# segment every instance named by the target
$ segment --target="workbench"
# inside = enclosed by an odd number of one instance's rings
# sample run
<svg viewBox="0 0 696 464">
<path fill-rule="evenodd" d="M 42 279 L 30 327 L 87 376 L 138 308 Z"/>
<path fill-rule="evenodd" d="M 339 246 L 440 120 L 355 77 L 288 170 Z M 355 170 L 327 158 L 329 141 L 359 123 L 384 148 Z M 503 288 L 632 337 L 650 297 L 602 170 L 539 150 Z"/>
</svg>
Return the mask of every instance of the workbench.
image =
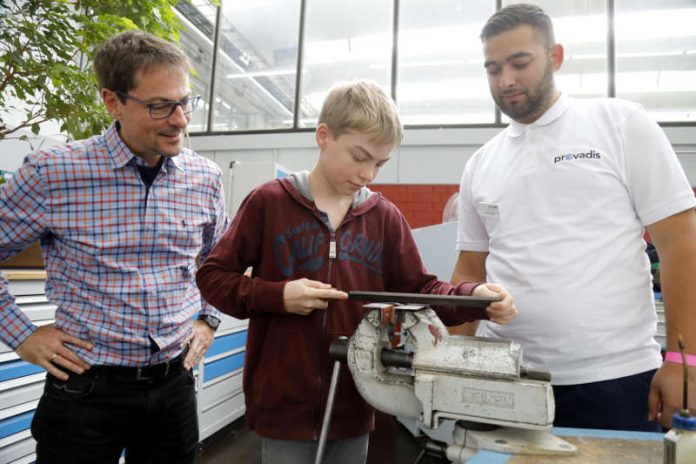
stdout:
<svg viewBox="0 0 696 464">
<path fill-rule="evenodd" d="M 564 457 L 554 456 L 527 456 L 519 455 L 513 456 L 508 454 L 489 451 L 481 451 L 467 461 L 467 464 L 663 464 L 663 442 L 664 434 L 660 433 L 636 432 L 605 430 L 565 428 L 554 428 L 553 433 L 578 447 L 580 453 L 575 456 Z"/>
</svg>

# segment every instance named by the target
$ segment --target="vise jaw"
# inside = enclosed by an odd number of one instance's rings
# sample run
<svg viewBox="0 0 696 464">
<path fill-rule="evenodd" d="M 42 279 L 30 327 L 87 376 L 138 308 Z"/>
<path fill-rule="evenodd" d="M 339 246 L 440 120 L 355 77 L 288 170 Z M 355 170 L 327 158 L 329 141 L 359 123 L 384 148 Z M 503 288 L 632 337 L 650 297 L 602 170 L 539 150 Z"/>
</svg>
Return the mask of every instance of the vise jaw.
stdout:
<svg viewBox="0 0 696 464">
<path fill-rule="evenodd" d="M 436 428 L 442 419 L 450 419 L 527 429 L 551 430 L 554 415 L 554 403 L 551 385 L 539 375 L 529 375 L 522 367 L 522 349 L 518 343 L 477 337 L 451 336 L 433 310 L 426 306 L 410 305 L 369 304 L 371 312 L 366 315 L 348 344 L 347 362 L 357 387 L 364 399 L 376 408 L 387 413 L 420 421 L 428 428 Z M 400 339 L 398 343 L 393 342 L 396 333 Z M 400 364 L 392 361 L 401 358 Z"/>
</svg>

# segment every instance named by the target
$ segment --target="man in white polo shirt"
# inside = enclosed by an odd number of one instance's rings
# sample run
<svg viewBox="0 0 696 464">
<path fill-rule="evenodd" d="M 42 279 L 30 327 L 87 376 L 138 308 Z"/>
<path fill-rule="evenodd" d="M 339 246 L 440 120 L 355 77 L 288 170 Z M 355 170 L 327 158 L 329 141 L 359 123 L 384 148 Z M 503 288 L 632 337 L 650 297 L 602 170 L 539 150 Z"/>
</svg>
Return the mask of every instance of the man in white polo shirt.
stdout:
<svg viewBox="0 0 696 464">
<path fill-rule="evenodd" d="M 664 364 L 655 338 L 656 323 L 649 264 L 642 235 L 646 227 L 659 252 L 667 325 L 667 352 L 677 352 L 677 334 L 683 334 L 688 352 L 696 355 L 696 222 L 694 194 L 664 133 L 638 104 L 616 99 L 572 99 L 560 94 L 553 80 L 563 61 L 563 47 L 555 42 L 550 18 L 537 6 L 518 4 L 501 9 L 488 20 L 481 33 L 490 91 L 499 108 L 513 120 L 509 126 L 475 153 L 464 169 L 460 191 L 457 248 L 460 252 L 452 281 L 486 281 L 504 284 L 515 298 L 520 311 L 518 318 L 505 326 L 480 323 L 478 335 L 517 340 L 522 344 L 529 367 L 551 371 L 556 403 L 555 426 L 657 431 L 671 423 L 672 414 L 680 408 L 682 371 L 681 360 L 671 353 Z M 691 411 L 696 409 L 696 361 L 689 367 Z"/>
</svg>

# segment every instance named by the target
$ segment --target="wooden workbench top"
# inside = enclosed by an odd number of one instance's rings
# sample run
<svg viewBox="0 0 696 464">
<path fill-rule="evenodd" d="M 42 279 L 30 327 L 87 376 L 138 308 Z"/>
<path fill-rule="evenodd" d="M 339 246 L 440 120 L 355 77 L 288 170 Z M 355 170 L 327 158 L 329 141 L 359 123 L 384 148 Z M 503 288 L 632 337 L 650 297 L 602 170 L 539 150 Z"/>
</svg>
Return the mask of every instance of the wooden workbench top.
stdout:
<svg viewBox="0 0 696 464">
<path fill-rule="evenodd" d="M 492 463 L 503 464 L 663 464 L 663 434 L 657 433 L 565 428 L 554 428 L 553 434 L 578 447 L 579 454 L 575 456 L 548 456 L 512 455 L 487 451 L 478 452 L 467 464 L 487 464 Z"/>
<path fill-rule="evenodd" d="M 33 270 L 11 269 L 0 269 L 3 273 L 6 279 L 11 281 L 30 280 L 46 280 L 46 270 Z"/>
</svg>

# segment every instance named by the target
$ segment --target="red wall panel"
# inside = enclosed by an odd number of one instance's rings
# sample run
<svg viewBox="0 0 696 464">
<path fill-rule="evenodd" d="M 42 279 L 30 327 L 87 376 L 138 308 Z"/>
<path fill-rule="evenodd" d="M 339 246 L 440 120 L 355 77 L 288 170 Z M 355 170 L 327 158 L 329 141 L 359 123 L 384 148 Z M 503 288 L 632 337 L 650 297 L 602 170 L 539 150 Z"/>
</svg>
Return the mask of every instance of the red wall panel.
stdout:
<svg viewBox="0 0 696 464">
<path fill-rule="evenodd" d="M 371 190 L 379 192 L 397 206 L 405 216 L 411 228 L 418 228 L 442 223 L 442 215 L 444 206 L 453 193 L 458 192 L 460 185 L 426 185 L 404 184 L 374 184 L 369 186 Z M 694 190 L 696 195 L 696 186 Z"/>
<path fill-rule="evenodd" d="M 412 229 L 442 223 L 442 215 L 444 206 L 453 193 L 459 192 L 459 185 L 425 185 L 403 184 L 375 184 L 368 186 L 371 190 L 379 192 L 398 207 L 406 218 Z"/>
</svg>

